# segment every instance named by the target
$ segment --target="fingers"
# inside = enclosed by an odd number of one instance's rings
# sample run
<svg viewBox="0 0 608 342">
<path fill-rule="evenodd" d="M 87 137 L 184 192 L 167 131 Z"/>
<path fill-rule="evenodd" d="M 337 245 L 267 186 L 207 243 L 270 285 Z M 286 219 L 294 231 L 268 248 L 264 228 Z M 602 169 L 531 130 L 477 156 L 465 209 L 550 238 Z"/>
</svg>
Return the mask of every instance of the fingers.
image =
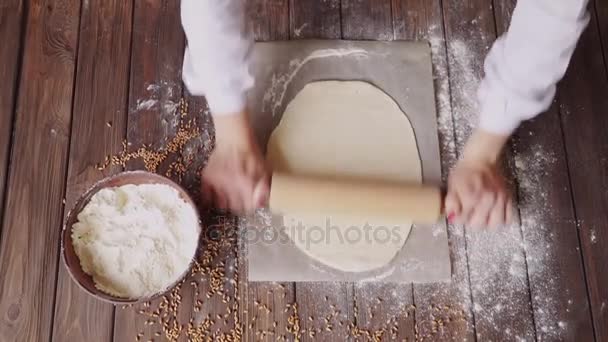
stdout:
<svg viewBox="0 0 608 342">
<path fill-rule="evenodd" d="M 201 176 L 201 188 L 203 205 L 213 206 L 219 209 L 229 210 L 235 214 L 247 214 L 252 212 L 256 209 L 266 206 L 268 201 L 270 186 L 269 176 L 264 166 L 261 162 L 256 168 L 246 168 L 239 169 L 232 173 L 228 170 L 218 173 L 203 173 Z"/>
<path fill-rule="evenodd" d="M 214 192 L 212 188 L 207 182 L 203 181 L 201 183 L 201 200 L 203 207 L 209 207 L 213 204 Z"/>
<path fill-rule="evenodd" d="M 461 213 L 461 204 L 459 199 L 456 193 L 450 190 L 446 196 L 444 204 L 446 213 L 449 221 L 451 224 Z"/>
<path fill-rule="evenodd" d="M 473 227 L 478 228 L 483 228 L 488 226 L 489 217 L 494 207 L 496 200 L 496 194 L 492 191 L 484 191 L 479 197 L 479 199 L 472 212 L 468 224 Z"/>
<path fill-rule="evenodd" d="M 206 175 L 202 173 L 201 178 L 201 202 L 204 207 L 214 207 L 218 209 L 225 210 L 231 209 L 233 206 L 237 207 L 240 205 L 238 201 L 235 200 L 235 196 L 231 195 L 227 188 L 219 185 L 218 182 L 211 179 Z"/>
<path fill-rule="evenodd" d="M 214 191 L 213 203 L 215 203 L 215 205 L 218 209 L 225 210 L 229 209 L 229 202 L 228 197 L 224 194 L 220 192 Z"/>
<path fill-rule="evenodd" d="M 514 217 L 514 207 L 513 200 L 510 198 L 507 199 L 507 200 L 505 212 L 505 224 L 509 225 L 513 223 Z"/>
<path fill-rule="evenodd" d="M 513 206 L 512 202 L 502 190 L 492 191 L 488 190 L 477 196 L 473 197 L 463 197 L 462 201 L 464 209 L 456 220 L 457 223 L 464 224 L 476 229 L 485 228 L 493 229 L 512 222 L 513 212 Z"/>
<path fill-rule="evenodd" d="M 270 181 L 268 175 L 260 179 L 256 185 L 253 192 L 253 209 L 262 208 L 267 206 L 268 204 L 270 192 Z"/>
<path fill-rule="evenodd" d="M 231 210 L 234 214 L 244 214 L 252 211 L 267 202 L 269 187 L 267 167 L 248 122 L 246 114 L 219 120 L 214 119 L 216 126 L 216 137 L 221 138 L 216 140 L 215 146 L 201 174 L 203 197 L 207 203 L 211 202 L 218 208 Z"/>
<path fill-rule="evenodd" d="M 244 214 L 244 213 L 249 211 L 249 207 L 247 202 L 245 198 L 240 194 L 229 195 L 228 208 L 229 210 L 237 214 Z"/>
<path fill-rule="evenodd" d="M 249 183 L 247 187 L 245 195 L 247 198 L 247 203 L 246 208 L 249 213 L 259 208 L 265 207 L 267 205 L 270 188 L 270 177 L 268 169 L 265 162 L 262 160 L 256 159 L 252 159 L 249 164 L 248 171 L 247 169 Z"/>
<path fill-rule="evenodd" d="M 506 224 L 506 219 L 507 203 L 506 195 L 501 194 L 496 197 L 496 201 L 494 205 L 489 214 L 487 225 L 489 227 L 496 227 Z"/>
<path fill-rule="evenodd" d="M 474 214 L 476 205 L 480 197 L 483 190 L 483 184 L 480 175 L 472 175 L 455 186 L 455 191 L 460 200 L 461 206 L 461 213 L 456 219 L 456 223 L 462 224 L 469 223 L 471 218 Z"/>
<path fill-rule="evenodd" d="M 449 221 L 461 224 L 465 224 L 473 229 L 486 228 L 493 229 L 505 224 L 511 222 L 512 218 L 513 205 L 507 193 L 501 178 L 497 175 L 490 172 L 483 172 L 479 170 L 465 170 L 451 175 L 448 187 L 448 193 L 445 200 L 445 207 L 448 217 L 454 219 Z"/>
</svg>

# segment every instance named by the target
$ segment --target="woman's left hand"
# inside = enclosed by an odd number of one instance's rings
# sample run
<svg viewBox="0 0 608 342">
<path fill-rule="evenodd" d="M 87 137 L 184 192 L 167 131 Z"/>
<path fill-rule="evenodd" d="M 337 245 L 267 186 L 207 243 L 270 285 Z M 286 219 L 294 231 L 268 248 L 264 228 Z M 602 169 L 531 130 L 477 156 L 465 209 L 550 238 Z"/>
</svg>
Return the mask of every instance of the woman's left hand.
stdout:
<svg viewBox="0 0 608 342">
<path fill-rule="evenodd" d="M 465 160 L 461 160 L 449 176 L 448 185 L 448 191 L 445 202 L 445 207 L 449 220 L 455 223 L 464 224 L 476 228 L 494 228 L 511 223 L 513 207 L 511 197 L 506 188 L 503 176 L 499 172 L 495 165 L 484 163 L 475 163 Z"/>
<path fill-rule="evenodd" d="M 466 144 L 463 157 L 449 175 L 448 182 L 448 190 L 445 202 L 445 211 L 450 222 L 464 224 L 476 228 L 494 228 L 512 223 L 513 217 L 513 207 L 512 198 L 507 189 L 503 175 L 499 172 L 498 161 L 502 149 L 508 137 L 493 134 L 476 130 Z"/>
</svg>

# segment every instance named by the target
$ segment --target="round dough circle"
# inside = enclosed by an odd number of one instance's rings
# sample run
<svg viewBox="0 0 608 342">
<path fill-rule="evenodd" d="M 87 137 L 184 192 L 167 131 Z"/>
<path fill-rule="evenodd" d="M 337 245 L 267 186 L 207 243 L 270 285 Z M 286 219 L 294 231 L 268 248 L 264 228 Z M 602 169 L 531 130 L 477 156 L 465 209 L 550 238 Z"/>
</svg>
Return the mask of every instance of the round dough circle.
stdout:
<svg viewBox="0 0 608 342">
<path fill-rule="evenodd" d="M 375 179 L 421 183 L 422 177 L 420 159 L 413 129 L 407 117 L 392 98 L 371 84 L 359 81 L 320 81 L 307 84 L 288 105 L 279 124 L 272 133 L 267 148 L 267 157 L 275 171 L 299 175 Z M 355 272 L 369 271 L 387 265 L 404 245 L 412 224 L 405 216 L 400 222 L 387 222 L 381 218 L 356 217 L 352 215 L 340 217 L 331 213 L 319 213 L 313 216 L 297 217 L 289 213 L 283 213 L 284 228 L 296 246 L 309 256 L 326 265 L 342 271 Z"/>
</svg>

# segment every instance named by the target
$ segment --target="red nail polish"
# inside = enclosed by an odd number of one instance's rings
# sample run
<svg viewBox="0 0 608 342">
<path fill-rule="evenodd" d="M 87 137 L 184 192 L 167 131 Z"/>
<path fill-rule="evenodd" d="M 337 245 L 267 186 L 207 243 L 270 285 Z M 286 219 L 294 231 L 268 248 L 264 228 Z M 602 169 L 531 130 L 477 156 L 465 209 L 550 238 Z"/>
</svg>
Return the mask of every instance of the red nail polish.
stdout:
<svg viewBox="0 0 608 342">
<path fill-rule="evenodd" d="M 454 212 L 450 212 L 452 213 L 449 213 L 447 219 L 449 223 L 453 223 L 455 216 L 456 216 Z"/>
</svg>

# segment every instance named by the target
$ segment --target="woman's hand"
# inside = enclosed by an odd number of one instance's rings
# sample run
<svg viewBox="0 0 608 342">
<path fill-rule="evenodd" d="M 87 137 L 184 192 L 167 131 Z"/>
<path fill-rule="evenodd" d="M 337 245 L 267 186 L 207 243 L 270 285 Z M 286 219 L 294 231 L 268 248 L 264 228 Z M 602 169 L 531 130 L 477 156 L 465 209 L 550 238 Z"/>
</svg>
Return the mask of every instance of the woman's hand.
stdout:
<svg viewBox="0 0 608 342">
<path fill-rule="evenodd" d="M 495 228 L 512 222 L 513 206 L 511 197 L 506 187 L 504 179 L 497 166 L 497 160 L 508 137 L 494 135 L 486 132 L 476 131 L 467 142 L 463 157 L 457 164 L 448 179 L 448 191 L 445 202 L 445 209 L 449 220 L 454 223 L 465 224 L 475 228 Z"/>
<path fill-rule="evenodd" d="M 218 208 L 229 210 L 237 214 L 243 214 L 248 213 L 267 204 L 269 193 L 269 173 L 264 160 L 251 130 L 246 112 L 230 115 L 214 116 L 216 139 L 215 148 L 202 172 L 201 177 L 203 200 L 208 204 L 212 204 Z"/>
</svg>

